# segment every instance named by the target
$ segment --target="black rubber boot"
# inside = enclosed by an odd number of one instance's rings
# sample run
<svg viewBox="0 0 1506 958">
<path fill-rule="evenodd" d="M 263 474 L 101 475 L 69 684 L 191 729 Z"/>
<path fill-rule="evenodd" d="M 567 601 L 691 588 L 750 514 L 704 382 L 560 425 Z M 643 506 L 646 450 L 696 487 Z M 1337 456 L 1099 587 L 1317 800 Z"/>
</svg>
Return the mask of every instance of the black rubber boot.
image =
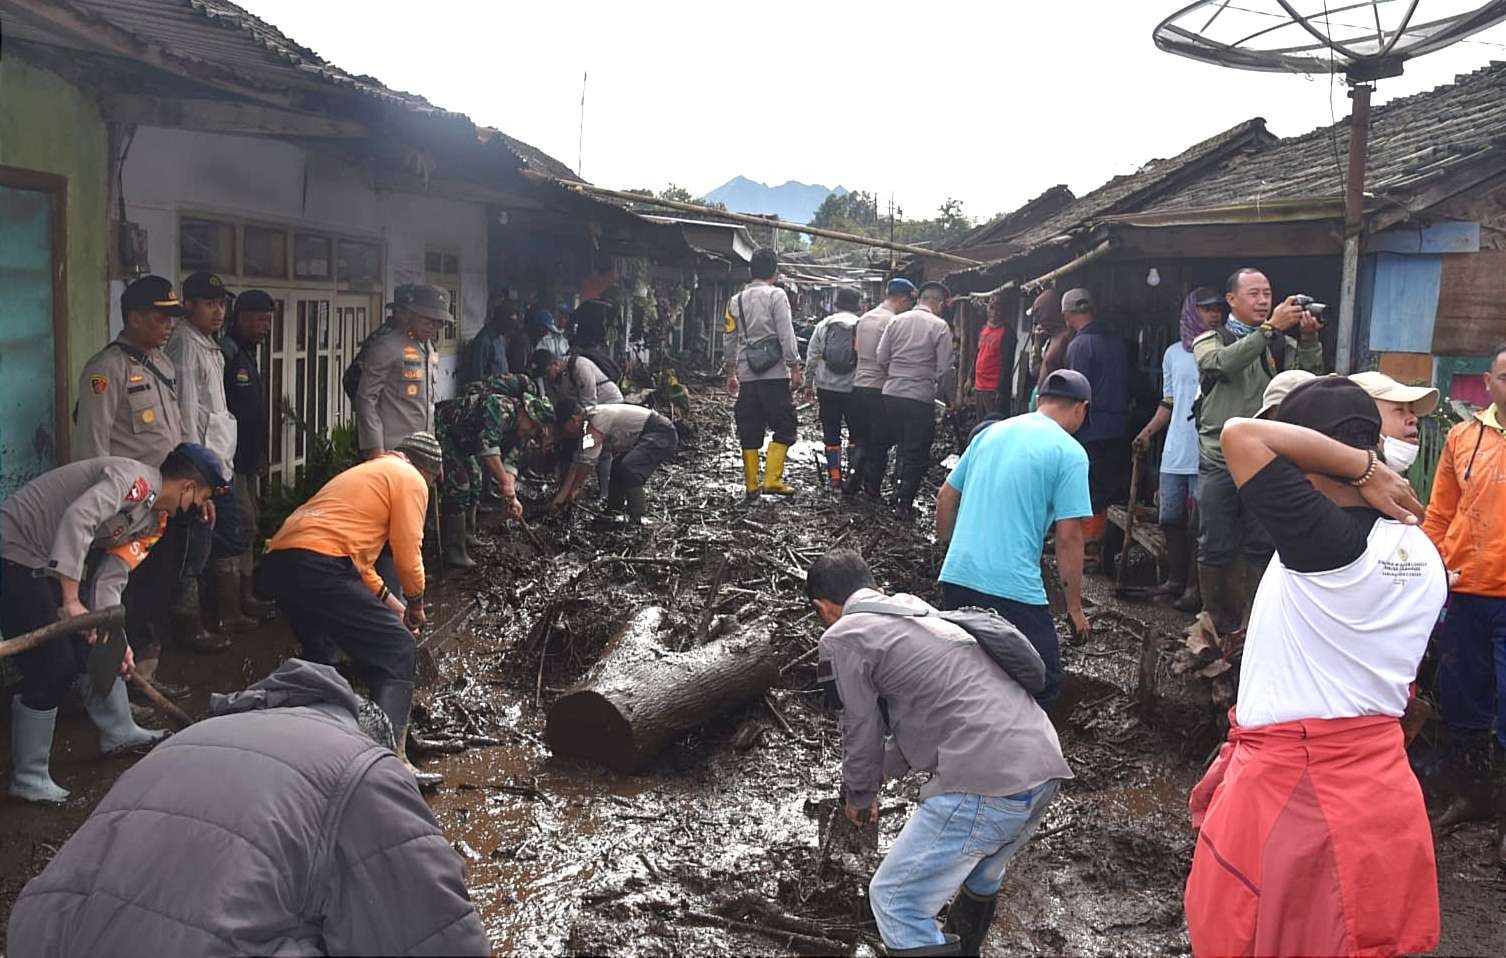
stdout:
<svg viewBox="0 0 1506 958">
<path fill-rule="evenodd" d="M 1442 833 L 1465 823 L 1490 819 L 1495 810 L 1491 798 L 1491 745 L 1489 731 L 1450 731 L 1450 742 L 1448 752 L 1449 773 L 1455 787 L 1454 796 L 1447 807 L 1433 820 L 1434 827 Z"/>
<path fill-rule="evenodd" d="M 963 886 L 951 904 L 943 929 L 943 933 L 955 933 L 958 937 L 958 955 L 980 956 L 982 945 L 992 924 L 997 906 L 997 894 L 987 897 L 976 896 Z"/>
<path fill-rule="evenodd" d="M 1168 602 L 1178 600 L 1187 590 L 1189 545 L 1188 528 L 1182 523 L 1175 524 L 1162 524 L 1161 527 L 1166 544 L 1168 574 L 1167 579 L 1152 592 L 1153 597 Z"/>
<path fill-rule="evenodd" d="M 387 716 L 393 727 L 396 746 L 394 750 L 398 758 L 408 767 L 420 788 L 431 788 L 443 782 L 443 776 L 437 773 L 422 772 L 412 765 L 406 755 L 406 741 L 414 686 L 412 682 L 377 681 L 370 684 L 370 698 Z"/>
<path fill-rule="evenodd" d="M 957 936 L 953 934 L 947 934 L 947 940 L 944 944 L 905 949 L 896 949 L 885 947 L 882 953 L 893 958 L 899 958 L 899 956 L 914 956 L 918 958 L 925 956 L 951 956 L 964 954 L 959 949 L 959 944 Z"/>
<path fill-rule="evenodd" d="M 629 525 L 643 525 L 649 522 L 645 519 L 646 505 L 645 487 L 641 485 L 626 486 L 624 495 L 627 515 Z"/>
<path fill-rule="evenodd" d="M 857 495 L 862 487 L 865 455 L 862 446 L 849 446 L 848 459 L 848 470 L 842 485 L 842 494 L 849 498 Z"/>
<path fill-rule="evenodd" d="M 181 581 L 177 601 L 172 612 L 172 620 L 174 640 L 179 646 L 201 654 L 214 654 L 228 649 L 231 643 L 230 639 L 222 634 L 211 632 L 205 628 L 203 622 L 198 579 L 188 575 Z"/>
</svg>

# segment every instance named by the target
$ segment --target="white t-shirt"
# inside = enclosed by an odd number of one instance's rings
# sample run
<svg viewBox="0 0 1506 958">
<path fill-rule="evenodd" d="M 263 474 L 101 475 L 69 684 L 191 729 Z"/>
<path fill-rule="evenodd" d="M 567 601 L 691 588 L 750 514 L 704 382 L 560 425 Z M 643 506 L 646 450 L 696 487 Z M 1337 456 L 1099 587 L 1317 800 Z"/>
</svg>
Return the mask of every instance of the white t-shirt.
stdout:
<svg viewBox="0 0 1506 958">
<path fill-rule="evenodd" d="M 1325 499 L 1329 512 L 1322 518 L 1304 522 L 1310 503 L 1297 503 L 1286 529 L 1272 533 L 1278 548 L 1257 590 L 1242 659 L 1236 713 L 1240 726 L 1255 727 L 1296 720 L 1403 714 L 1418 667 L 1447 594 L 1446 573 L 1437 551 L 1420 527 L 1375 518 L 1358 557 L 1327 571 L 1294 572 L 1282 558 L 1283 540 L 1291 543 L 1290 557 L 1300 553 L 1306 561 L 1345 535 L 1341 521 L 1360 522 Z M 1264 495 L 1291 503 L 1291 496 L 1272 483 Z M 1247 484 L 1242 495 L 1271 468 L 1281 464 L 1295 472 L 1291 464 L 1279 459 Z"/>
</svg>

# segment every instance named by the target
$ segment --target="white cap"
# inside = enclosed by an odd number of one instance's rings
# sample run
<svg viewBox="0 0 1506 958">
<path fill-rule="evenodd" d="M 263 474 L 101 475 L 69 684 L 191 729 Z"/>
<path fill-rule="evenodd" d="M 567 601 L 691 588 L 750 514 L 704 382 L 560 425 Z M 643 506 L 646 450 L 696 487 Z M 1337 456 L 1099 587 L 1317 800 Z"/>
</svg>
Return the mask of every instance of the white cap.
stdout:
<svg viewBox="0 0 1506 958">
<path fill-rule="evenodd" d="M 1313 373 L 1303 370 L 1288 370 L 1274 376 L 1263 393 L 1263 405 L 1253 418 L 1262 419 L 1267 418 L 1268 413 L 1277 408 L 1289 393 L 1297 386 L 1316 377 Z"/>
<path fill-rule="evenodd" d="M 1409 406 L 1414 414 L 1420 417 L 1430 415 L 1437 407 L 1440 400 L 1440 391 L 1432 387 L 1405 385 L 1378 371 L 1367 371 L 1350 375 L 1350 380 L 1360 386 L 1374 399 L 1400 403 Z"/>
</svg>

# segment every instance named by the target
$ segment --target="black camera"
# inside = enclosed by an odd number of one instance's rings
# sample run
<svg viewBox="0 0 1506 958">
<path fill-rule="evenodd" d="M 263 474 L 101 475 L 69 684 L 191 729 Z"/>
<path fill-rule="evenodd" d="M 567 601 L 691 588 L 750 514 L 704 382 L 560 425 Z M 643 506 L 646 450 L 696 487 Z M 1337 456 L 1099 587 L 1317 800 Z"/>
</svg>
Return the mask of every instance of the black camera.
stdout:
<svg viewBox="0 0 1506 958">
<path fill-rule="evenodd" d="M 1299 294 L 1293 297 L 1293 303 L 1304 309 L 1316 319 L 1321 320 L 1323 313 L 1327 310 L 1327 305 L 1316 301 L 1310 296 L 1303 294 Z"/>
</svg>

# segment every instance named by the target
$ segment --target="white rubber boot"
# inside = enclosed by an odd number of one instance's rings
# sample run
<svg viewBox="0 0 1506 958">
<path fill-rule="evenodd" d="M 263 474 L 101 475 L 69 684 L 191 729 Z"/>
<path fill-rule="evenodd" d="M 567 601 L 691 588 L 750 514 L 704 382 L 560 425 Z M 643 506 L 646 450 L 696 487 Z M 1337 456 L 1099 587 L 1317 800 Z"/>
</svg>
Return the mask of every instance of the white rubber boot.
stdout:
<svg viewBox="0 0 1506 958">
<path fill-rule="evenodd" d="M 79 691 L 89 716 L 100 732 L 100 745 L 103 753 L 108 754 L 154 744 L 167 736 L 167 730 L 154 731 L 142 728 L 136 724 L 130 709 L 124 681 L 117 676 L 105 698 L 94 696 L 87 677 L 79 677 Z"/>
<path fill-rule="evenodd" d="M 8 794 L 24 801 L 56 804 L 66 800 L 70 793 L 56 784 L 50 777 L 50 754 L 58 709 L 36 710 L 25 706 L 18 695 L 12 699 L 12 722 L 11 737 L 13 769 Z"/>
</svg>

